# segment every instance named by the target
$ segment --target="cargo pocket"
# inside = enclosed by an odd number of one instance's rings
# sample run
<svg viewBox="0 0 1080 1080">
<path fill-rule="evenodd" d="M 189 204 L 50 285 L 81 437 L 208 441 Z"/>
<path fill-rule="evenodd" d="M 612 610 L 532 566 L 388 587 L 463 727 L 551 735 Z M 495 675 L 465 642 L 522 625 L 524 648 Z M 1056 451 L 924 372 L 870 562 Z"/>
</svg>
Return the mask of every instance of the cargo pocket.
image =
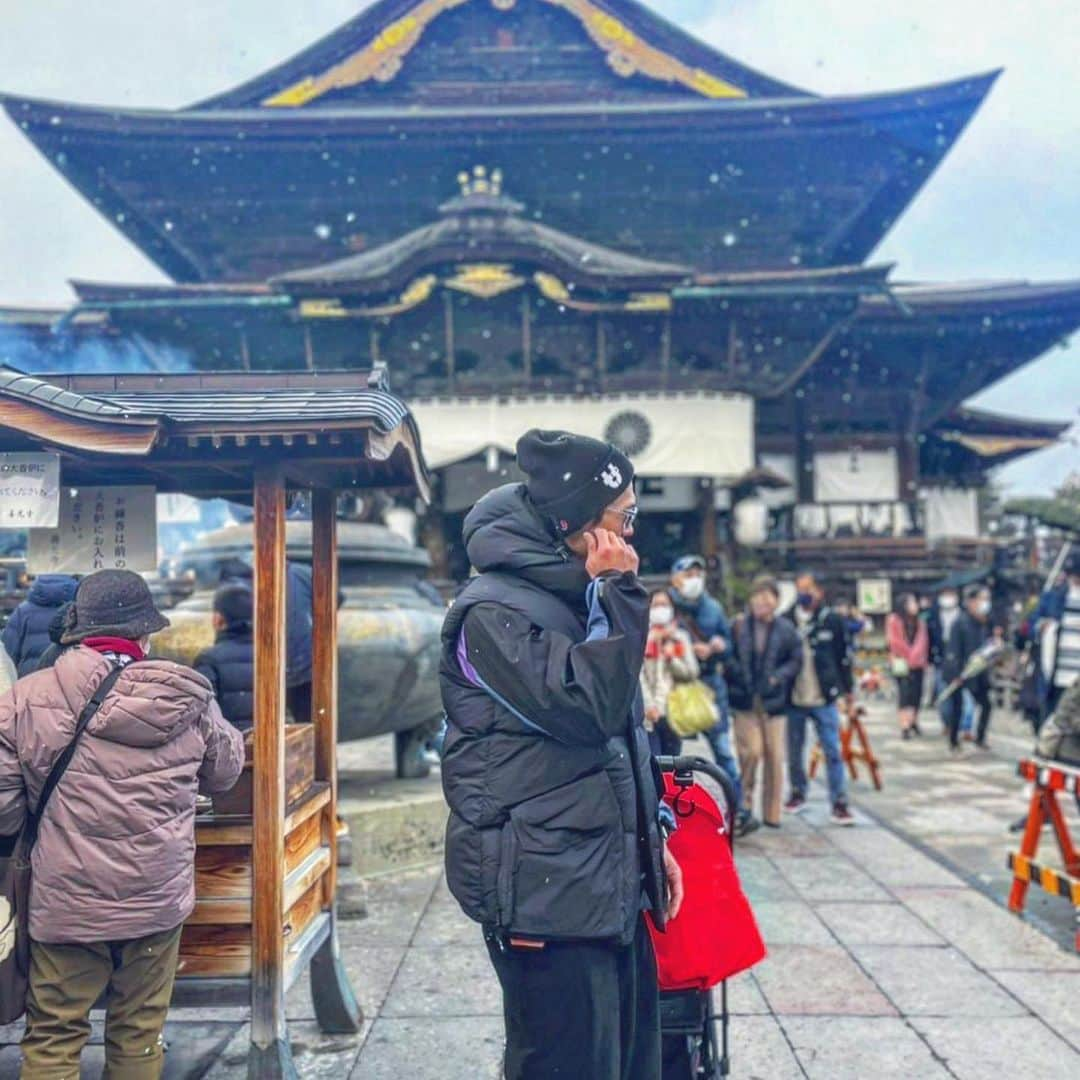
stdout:
<svg viewBox="0 0 1080 1080">
<path fill-rule="evenodd" d="M 614 937 L 622 933 L 627 913 L 623 910 L 623 830 L 617 801 L 608 776 L 601 771 L 526 801 L 513 808 L 503 831 L 499 873 L 499 900 L 502 925 L 517 932 L 543 937 L 594 938 Z"/>
</svg>

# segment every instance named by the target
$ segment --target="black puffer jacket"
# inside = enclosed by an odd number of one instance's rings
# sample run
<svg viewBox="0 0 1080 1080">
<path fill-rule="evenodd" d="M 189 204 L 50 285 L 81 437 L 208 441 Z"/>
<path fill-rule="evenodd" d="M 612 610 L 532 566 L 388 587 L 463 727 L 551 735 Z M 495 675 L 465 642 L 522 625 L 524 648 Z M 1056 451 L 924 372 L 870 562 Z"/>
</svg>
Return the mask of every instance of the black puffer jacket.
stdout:
<svg viewBox="0 0 1080 1080">
<path fill-rule="evenodd" d="M 854 685 L 850 651 L 848 645 L 846 626 L 843 618 L 824 605 L 814 611 L 808 624 L 806 641 L 813 651 L 815 673 L 826 701 L 832 703 L 843 695 L 851 693 Z M 800 634 L 797 611 L 794 607 L 785 613 L 784 617 L 795 630 Z"/>
<path fill-rule="evenodd" d="M 248 624 L 238 624 L 220 631 L 213 646 L 199 655 L 192 666 L 210 682 L 224 717 L 237 728 L 245 731 L 251 728 L 253 721 L 254 652 L 252 627 Z"/>
<path fill-rule="evenodd" d="M 448 884 L 468 916 L 483 924 L 535 938 L 631 941 L 641 914 L 643 889 L 661 926 L 664 891 L 655 779 L 642 719 L 638 679 L 647 635 L 648 595 L 632 574 L 606 576 L 591 590 L 582 562 L 557 545 L 521 485 L 508 485 L 484 497 L 466 518 L 464 534 L 470 560 L 480 573 L 460 593 L 444 622 L 441 684 L 449 721 L 441 775 L 450 813 L 446 842 Z"/>
<path fill-rule="evenodd" d="M 77 583 L 74 577 L 58 574 L 43 574 L 34 581 L 26 600 L 15 609 L 3 630 L 2 643 L 15 664 L 19 678 L 36 670 L 38 661 L 50 644 L 49 627 L 58 610 L 74 598 Z"/>
<path fill-rule="evenodd" d="M 725 675 L 728 681 L 731 706 L 735 709 L 744 711 L 752 709 L 754 696 L 760 696 L 765 712 L 771 715 L 783 714 L 789 706 L 792 686 L 802 664 L 802 645 L 798 633 L 790 622 L 782 617 L 775 618 L 769 626 L 763 656 L 755 656 L 753 648 L 755 619 L 747 613 L 737 619 L 733 627 L 733 648 L 725 660 Z"/>
</svg>

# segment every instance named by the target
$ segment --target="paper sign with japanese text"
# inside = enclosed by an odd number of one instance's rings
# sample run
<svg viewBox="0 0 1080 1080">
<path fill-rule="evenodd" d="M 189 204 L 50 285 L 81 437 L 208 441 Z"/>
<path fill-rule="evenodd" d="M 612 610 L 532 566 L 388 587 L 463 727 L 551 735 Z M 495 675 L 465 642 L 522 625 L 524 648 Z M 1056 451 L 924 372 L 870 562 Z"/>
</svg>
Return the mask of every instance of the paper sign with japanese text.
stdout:
<svg viewBox="0 0 1080 1080">
<path fill-rule="evenodd" d="M 140 572 L 154 570 L 157 566 L 156 493 L 151 486 L 61 488 L 58 528 L 52 529 L 31 529 L 28 550 L 27 569 L 31 574 L 52 573 L 89 574 L 101 569 L 127 569 Z"/>
<path fill-rule="evenodd" d="M 60 460 L 56 453 L 0 453 L 0 529 L 54 528 L 58 525 L 59 501 Z"/>
</svg>

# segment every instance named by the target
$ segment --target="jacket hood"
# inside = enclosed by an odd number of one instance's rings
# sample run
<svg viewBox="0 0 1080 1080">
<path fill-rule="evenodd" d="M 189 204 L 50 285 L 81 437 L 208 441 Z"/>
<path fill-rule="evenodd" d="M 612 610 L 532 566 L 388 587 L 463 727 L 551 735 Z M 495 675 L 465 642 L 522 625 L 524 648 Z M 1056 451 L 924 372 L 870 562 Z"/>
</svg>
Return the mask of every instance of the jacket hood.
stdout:
<svg viewBox="0 0 1080 1080">
<path fill-rule="evenodd" d="M 96 737 L 131 747 L 150 748 L 168 743 L 198 722 L 212 700 L 213 694 L 209 681 L 190 668 L 164 659 L 150 659 L 129 664 L 86 729 Z M 111 670 L 111 660 L 89 648 L 77 647 L 68 650 L 57 659 L 53 670 L 71 710 L 78 715 L 94 690 Z"/>
<path fill-rule="evenodd" d="M 499 572 L 518 576 L 538 587 L 555 594 L 577 609 L 584 609 L 589 579 L 584 563 L 553 535 L 530 500 L 523 484 L 510 484 L 496 489 L 484 496 L 467 515 L 463 529 L 463 536 L 470 561 L 478 572 Z"/>
<path fill-rule="evenodd" d="M 33 603 L 43 607 L 58 607 L 73 600 L 75 594 L 77 583 L 75 579 L 67 575 L 55 574 L 44 574 L 35 579 L 28 593 L 28 599 Z"/>
</svg>

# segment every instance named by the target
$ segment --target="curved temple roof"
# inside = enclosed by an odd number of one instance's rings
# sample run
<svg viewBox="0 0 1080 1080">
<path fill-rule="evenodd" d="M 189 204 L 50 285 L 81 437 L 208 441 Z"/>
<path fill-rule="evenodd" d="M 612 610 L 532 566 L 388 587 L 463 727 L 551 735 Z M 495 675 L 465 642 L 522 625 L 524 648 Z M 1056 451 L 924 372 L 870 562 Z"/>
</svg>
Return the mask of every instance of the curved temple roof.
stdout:
<svg viewBox="0 0 1080 1080">
<path fill-rule="evenodd" d="M 98 210 L 172 277 L 183 282 L 258 280 L 369 250 L 419 226 L 458 172 L 483 161 L 514 175 L 516 192 L 545 225 L 645 259 L 723 271 L 850 265 L 866 258 L 939 165 L 991 88 L 994 73 L 908 91 L 847 97 L 818 98 L 754 71 L 701 43 L 633 0 L 382 0 L 323 41 L 243 86 L 179 111 L 95 108 L 6 96 L 3 107 L 44 155 Z"/>
<path fill-rule="evenodd" d="M 804 91 L 767 76 L 702 43 L 636 0 L 380 0 L 344 25 L 290 59 L 238 87 L 197 104 L 197 109 L 326 107 L 347 100 L 354 104 L 475 96 L 498 78 L 500 61 L 516 73 L 516 82 L 548 87 L 548 93 L 578 92 L 582 100 L 607 95 L 631 78 L 641 94 L 654 96 L 695 95 L 710 99 L 807 96 Z M 458 57 L 439 56 L 439 72 L 417 72 L 418 77 L 399 79 L 412 53 L 422 43 L 435 53 L 457 51 Z M 542 49 L 546 34 L 561 34 L 576 46 L 553 58 Z M 446 68 L 474 51 L 476 63 L 453 71 Z M 589 93 L 580 85 L 573 87 L 574 79 L 589 78 Z M 491 35 L 507 56 L 493 55 Z M 454 87 L 455 73 L 462 82 Z"/>
</svg>

